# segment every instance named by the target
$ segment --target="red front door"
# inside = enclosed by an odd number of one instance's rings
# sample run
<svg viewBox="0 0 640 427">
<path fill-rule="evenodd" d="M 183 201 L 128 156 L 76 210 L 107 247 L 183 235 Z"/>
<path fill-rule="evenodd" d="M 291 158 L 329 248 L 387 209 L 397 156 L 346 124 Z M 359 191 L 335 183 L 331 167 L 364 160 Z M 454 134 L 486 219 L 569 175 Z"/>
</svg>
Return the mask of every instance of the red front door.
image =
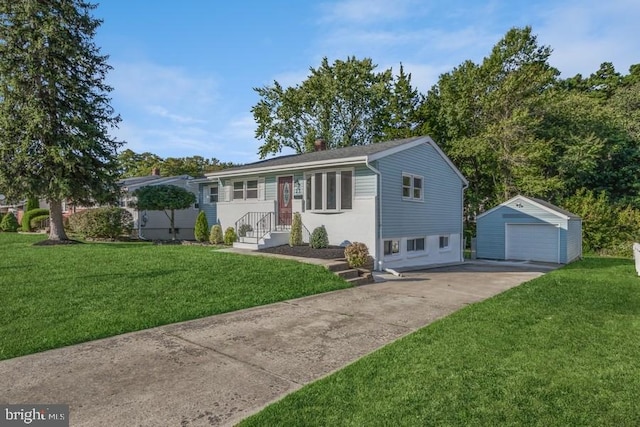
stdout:
<svg viewBox="0 0 640 427">
<path fill-rule="evenodd" d="M 290 177 L 278 177 L 278 226 L 290 226 L 292 221 L 292 211 L 293 189 L 293 177 L 289 176 Z"/>
</svg>

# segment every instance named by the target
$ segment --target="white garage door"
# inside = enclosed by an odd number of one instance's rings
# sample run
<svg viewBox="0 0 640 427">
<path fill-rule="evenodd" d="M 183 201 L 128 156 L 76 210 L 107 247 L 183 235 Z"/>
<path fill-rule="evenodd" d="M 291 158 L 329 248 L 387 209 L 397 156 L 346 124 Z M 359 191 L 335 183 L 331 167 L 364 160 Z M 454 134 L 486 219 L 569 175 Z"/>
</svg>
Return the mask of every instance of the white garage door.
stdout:
<svg viewBox="0 0 640 427">
<path fill-rule="evenodd" d="M 559 234 L 558 229 L 555 225 L 529 224 L 508 224 L 506 228 L 506 246 L 505 250 L 507 259 L 537 261 L 558 263 Z"/>
</svg>

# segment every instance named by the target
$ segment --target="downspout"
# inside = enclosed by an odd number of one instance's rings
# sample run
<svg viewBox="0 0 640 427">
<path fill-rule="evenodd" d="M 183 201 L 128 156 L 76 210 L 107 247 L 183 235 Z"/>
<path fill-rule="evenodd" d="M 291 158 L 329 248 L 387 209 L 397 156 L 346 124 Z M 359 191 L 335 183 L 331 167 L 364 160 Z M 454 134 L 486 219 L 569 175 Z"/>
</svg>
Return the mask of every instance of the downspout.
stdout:
<svg viewBox="0 0 640 427">
<path fill-rule="evenodd" d="M 461 249 L 460 254 L 460 262 L 464 262 L 464 193 L 465 191 L 468 187 L 468 183 L 463 185 L 461 188 L 461 228 L 460 245 Z M 471 240 L 470 242 L 470 248 L 471 246 Z"/>
<path fill-rule="evenodd" d="M 368 163 L 370 162 L 368 156 L 365 161 L 366 167 L 372 171 L 377 175 L 378 199 L 378 230 L 375 237 L 375 258 L 377 262 L 373 269 L 379 271 L 383 271 L 382 256 L 380 255 L 381 251 L 381 246 L 380 244 L 382 233 L 382 176 L 380 171 Z"/>
</svg>

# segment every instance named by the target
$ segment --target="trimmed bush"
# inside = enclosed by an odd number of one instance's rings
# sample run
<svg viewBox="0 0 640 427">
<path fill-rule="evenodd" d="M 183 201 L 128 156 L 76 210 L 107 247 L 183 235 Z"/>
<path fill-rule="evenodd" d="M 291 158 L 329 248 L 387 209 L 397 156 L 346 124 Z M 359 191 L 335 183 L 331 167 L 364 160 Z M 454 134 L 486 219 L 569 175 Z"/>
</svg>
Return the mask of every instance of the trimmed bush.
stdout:
<svg viewBox="0 0 640 427">
<path fill-rule="evenodd" d="M 231 246 L 237 239 L 237 235 L 234 228 L 233 227 L 229 227 L 225 230 L 224 237 L 224 244 L 228 246 Z"/>
<path fill-rule="evenodd" d="M 27 201 L 24 211 L 27 212 L 31 210 L 38 209 L 40 208 L 39 201 L 37 198 L 29 198 Z"/>
<path fill-rule="evenodd" d="M 355 242 L 345 247 L 345 257 L 348 263 L 351 268 L 362 268 L 368 263 L 369 259 L 369 252 L 367 246 L 363 243 Z"/>
<path fill-rule="evenodd" d="M 32 231 L 33 227 L 31 224 L 34 217 L 45 216 L 43 215 L 49 216 L 50 214 L 49 209 L 37 208 L 35 209 L 29 210 L 25 212 L 22 218 L 22 231 L 27 232 Z"/>
<path fill-rule="evenodd" d="M 211 231 L 209 237 L 209 242 L 212 244 L 217 244 L 215 245 L 222 244 L 224 241 L 224 236 L 223 238 L 222 227 L 218 224 L 216 224 L 211 227 Z"/>
<path fill-rule="evenodd" d="M 291 247 L 298 246 L 303 244 L 302 233 L 302 222 L 300 213 L 296 212 L 293 216 L 291 231 L 289 237 L 289 244 Z"/>
<path fill-rule="evenodd" d="M 329 246 L 329 242 L 327 232 L 323 224 L 322 226 L 318 227 L 314 229 L 311 235 L 310 242 L 310 247 L 315 249 L 326 248 Z"/>
<path fill-rule="evenodd" d="M 209 236 L 209 228 L 208 221 L 206 215 L 204 211 L 200 211 L 197 217 L 195 225 L 194 232 L 196 240 L 200 242 L 204 242 L 208 240 Z"/>
<path fill-rule="evenodd" d="M 19 225 L 17 220 L 14 214 L 10 212 L 3 217 L 1 222 L 0 223 L 0 230 L 4 231 L 5 232 L 15 232 L 19 229 Z"/>
<path fill-rule="evenodd" d="M 133 219 L 131 213 L 125 209 L 121 208 L 104 207 L 102 208 L 90 209 L 78 212 L 72 215 L 69 220 L 70 227 L 75 232 L 91 238 L 108 238 L 112 239 L 124 235 L 128 235 L 132 232 L 133 226 Z"/>
<path fill-rule="evenodd" d="M 36 216 L 31 218 L 30 222 L 30 226 L 32 230 L 38 229 L 41 222 L 48 220 L 50 216 L 49 214 L 44 214 L 46 215 L 42 215 Z"/>
</svg>

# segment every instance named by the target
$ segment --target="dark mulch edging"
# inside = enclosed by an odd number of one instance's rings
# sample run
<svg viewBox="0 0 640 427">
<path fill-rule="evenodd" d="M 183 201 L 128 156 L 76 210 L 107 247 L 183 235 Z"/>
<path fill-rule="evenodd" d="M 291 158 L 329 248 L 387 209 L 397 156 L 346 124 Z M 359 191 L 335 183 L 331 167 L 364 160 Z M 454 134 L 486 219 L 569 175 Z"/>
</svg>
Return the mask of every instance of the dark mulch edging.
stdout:
<svg viewBox="0 0 640 427">
<path fill-rule="evenodd" d="M 70 239 L 62 240 L 51 240 L 47 239 L 33 244 L 35 246 L 53 246 L 62 245 L 79 244 L 83 244 L 85 243 L 77 240 Z"/>
<path fill-rule="evenodd" d="M 259 252 L 271 253 L 283 255 L 311 258 L 326 259 L 343 259 L 345 247 L 335 246 L 329 246 L 328 248 L 318 249 L 311 248 L 309 245 L 294 246 L 292 247 L 288 245 L 278 246 L 260 249 Z"/>
</svg>

